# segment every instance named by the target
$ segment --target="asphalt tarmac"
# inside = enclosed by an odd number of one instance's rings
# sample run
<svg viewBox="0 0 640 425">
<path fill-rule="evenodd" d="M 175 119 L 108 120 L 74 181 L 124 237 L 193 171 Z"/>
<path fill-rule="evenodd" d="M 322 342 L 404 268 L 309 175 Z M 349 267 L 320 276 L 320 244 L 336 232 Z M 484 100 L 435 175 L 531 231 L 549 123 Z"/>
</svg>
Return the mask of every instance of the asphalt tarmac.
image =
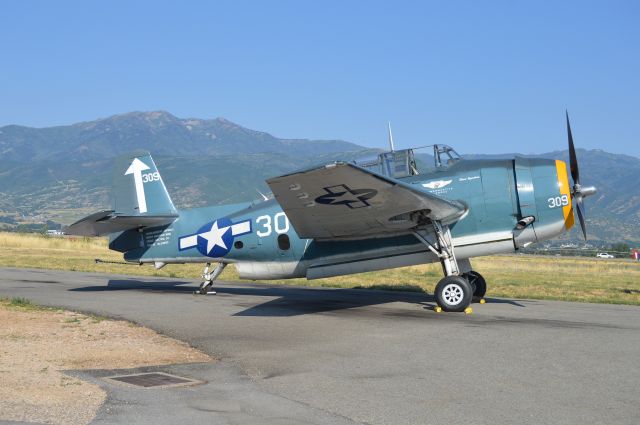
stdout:
<svg viewBox="0 0 640 425">
<path fill-rule="evenodd" d="M 0 296 L 25 297 L 37 303 L 130 320 L 186 342 L 220 359 L 219 363 L 163 367 L 158 369 L 208 382 L 204 386 L 164 389 L 132 389 L 107 383 L 103 378 L 114 371 L 69 372 L 101 384 L 110 395 L 94 422 L 101 423 L 204 423 L 240 423 L 503 424 L 640 424 L 640 307 L 488 298 L 488 304 L 473 304 L 473 315 L 433 312 L 434 301 L 430 295 L 396 292 L 216 283 L 217 295 L 192 296 L 196 281 L 39 270 L 0 268 Z"/>
</svg>

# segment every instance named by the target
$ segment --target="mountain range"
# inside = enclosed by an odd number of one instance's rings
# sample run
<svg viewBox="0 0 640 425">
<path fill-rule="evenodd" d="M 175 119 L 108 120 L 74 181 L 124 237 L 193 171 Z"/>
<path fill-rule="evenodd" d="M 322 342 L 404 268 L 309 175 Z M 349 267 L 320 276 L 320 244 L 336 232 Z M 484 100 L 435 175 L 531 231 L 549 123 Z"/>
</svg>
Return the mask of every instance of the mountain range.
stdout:
<svg viewBox="0 0 640 425">
<path fill-rule="evenodd" d="M 73 160 L 88 161 L 110 158 L 137 149 L 147 149 L 159 156 L 189 156 L 266 153 L 283 154 L 294 152 L 299 155 L 310 156 L 343 151 L 362 150 L 362 147 L 345 141 L 329 140 L 279 139 L 267 133 L 247 129 L 222 118 L 208 120 L 198 119 L 180 119 L 164 111 L 150 112 L 132 112 L 98 120 L 70 125 L 45 128 L 34 128 L 15 125 L 0 127 L 0 159 L 4 161 L 22 162 L 59 161 Z"/>
<path fill-rule="evenodd" d="M 113 160 L 121 154 L 138 149 L 151 150 L 177 207 L 187 208 L 210 204 L 244 201 L 259 199 L 258 190 L 265 192 L 269 189 L 264 182 L 266 178 L 314 164 L 369 155 L 378 150 L 339 140 L 280 139 L 267 133 L 248 129 L 223 118 L 207 119 L 181 119 L 163 111 L 133 112 L 73 125 L 39 128 L 11 125 L 0 127 L 0 226 L 22 221 L 54 221 L 67 224 L 93 210 L 108 207 Z M 597 239 L 618 242 L 640 243 L 640 158 L 597 150 L 579 150 L 578 155 L 583 185 L 596 185 L 599 194 L 586 200 L 589 235 Z M 567 151 L 556 151 L 535 156 L 568 160 Z M 470 154 L 465 158 L 482 158 L 488 155 Z M 572 232 L 570 238 L 578 238 L 578 232 Z M 500 155 L 509 158 L 515 154 Z"/>
</svg>

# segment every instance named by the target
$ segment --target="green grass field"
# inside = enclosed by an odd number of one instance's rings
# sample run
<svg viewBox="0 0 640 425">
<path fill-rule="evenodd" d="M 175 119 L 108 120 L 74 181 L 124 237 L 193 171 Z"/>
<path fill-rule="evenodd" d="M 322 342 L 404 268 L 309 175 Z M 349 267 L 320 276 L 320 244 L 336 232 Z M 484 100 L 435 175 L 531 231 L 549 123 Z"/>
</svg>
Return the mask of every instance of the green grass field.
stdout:
<svg viewBox="0 0 640 425">
<path fill-rule="evenodd" d="M 477 258 L 473 260 L 474 268 L 485 276 L 488 283 L 487 297 L 546 299 L 640 305 L 640 263 L 618 259 L 603 260 L 593 258 L 506 255 Z M 95 263 L 95 258 L 112 261 L 122 261 L 121 254 L 107 250 L 107 241 L 102 238 L 63 238 L 47 237 L 33 234 L 0 233 L 0 266 L 15 267 L 29 267 L 64 270 L 126 274 L 191 279 L 198 279 L 204 266 L 200 264 L 178 265 L 169 265 L 157 271 L 150 265 L 143 266 Z M 306 286 L 319 286 L 349 288 L 366 288 L 432 292 L 441 275 L 439 263 L 309 281 L 300 279 L 261 282 Z M 220 280 L 239 280 L 235 268 L 227 267 Z"/>
</svg>

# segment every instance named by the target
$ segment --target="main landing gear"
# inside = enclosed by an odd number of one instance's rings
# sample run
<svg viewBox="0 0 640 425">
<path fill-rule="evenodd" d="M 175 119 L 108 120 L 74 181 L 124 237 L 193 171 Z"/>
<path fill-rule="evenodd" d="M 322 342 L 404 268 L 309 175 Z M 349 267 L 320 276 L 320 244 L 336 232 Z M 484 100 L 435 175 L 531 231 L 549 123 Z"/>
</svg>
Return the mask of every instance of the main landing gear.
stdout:
<svg viewBox="0 0 640 425">
<path fill-rule="evenodd" d="M 440 222 L 434 221 L 433 224 L 436 240 L 433 244 L 427 239 L 425 231 L 415 231 L 414 235 L 430 249 L 440 260 L 445 277 L 439 281 L 436 286 L 434 295 L 439 309 L 450 312 L 470 312 L 470 305 L 473 299 L 480 299 L 481 304 L 486 291 L 486 280 L 477 272 L 473 271 L 469 260 L 456 261 L 449 226 L 443 226 Z"/>
<path fill-rule="evenodd" d="M 194 295 L 212 295 L 216 294 L 216 291 L 209 291 L 213 283 L 222 272 L 226 266 L 226 263 L 220 262 L 211 273 L 209 270 L 212 263 L 206 263 L 202 276 L 204 280 L 200 285 L 199 289 L 194 291 Z"/>
<path fill-rule="evenodd" d="M 454 312 L 467 312 L 467 309 L 473 300 L 478 300 L 484 304 L 484 296 L 486 292 L 486 280 L 477 272 L 472 270 L 461 275 L 454 275 L 446 276 L 440 280 L 435 289 L 435 296 L 437 304 L 445 311 Z"/>
</svg>

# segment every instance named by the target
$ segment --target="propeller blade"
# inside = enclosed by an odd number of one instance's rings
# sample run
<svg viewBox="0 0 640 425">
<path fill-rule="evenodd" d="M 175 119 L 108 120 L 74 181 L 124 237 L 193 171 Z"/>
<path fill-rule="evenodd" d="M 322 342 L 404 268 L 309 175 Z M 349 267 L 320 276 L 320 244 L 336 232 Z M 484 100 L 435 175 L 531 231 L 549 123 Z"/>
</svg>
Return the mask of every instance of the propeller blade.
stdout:
<svg viewBox="0 0 640 425">
<path fill-rule="evenodd" d="M 580 185 L 579 170 L 573 140 L 569 119 L 568 112 L 569 111 L 565 111 L 566 116 L 566 120 L 568 139 L 569 150 L 570 168 L 572 178 L 574 185 Z"/>
<path fill-rule="evenodd" d="M 579 196 L 575 198 L 576 202 L 576 209 L 578 217 L 582 231 L 585 241 L 587 240 L 586 226 L 585 221 L 585 213 L 584 209 L 582 196 Z"/>
<path fill-rule="evenodd" d="M 573 182 L 572 194 L 575 201 L 575 208 L 585 241 L 587 238 L 585 219 L 585 211 L 583 203 L 583 197 L 593 195 L 596 191 L 595 187 L 588 187 L 582 188 L 580 184 L 580 180 L 578 164 L 575 149 L 568 113 L 565 109 L 569 151 L 570 169 Z"/>
</svg>

